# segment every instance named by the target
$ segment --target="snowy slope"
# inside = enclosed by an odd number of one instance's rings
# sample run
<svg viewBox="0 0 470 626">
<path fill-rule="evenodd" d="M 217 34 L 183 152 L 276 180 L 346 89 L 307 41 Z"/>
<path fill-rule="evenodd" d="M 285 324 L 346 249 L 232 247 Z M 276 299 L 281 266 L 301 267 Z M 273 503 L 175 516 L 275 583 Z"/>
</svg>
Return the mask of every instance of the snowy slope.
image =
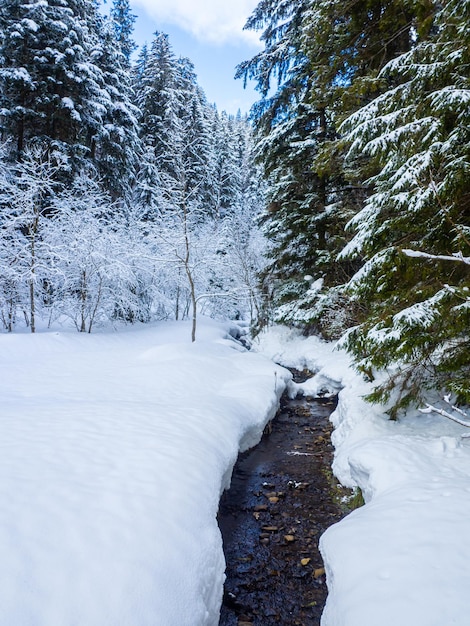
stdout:
<svg viewBox="0 0 470 626">
<path fill-rule="evenodd" d="M 0 335 L 0 495 L 0 625 L 6 626 L 216 626 L 222 594 L 224 560 L 216 516 L 220 491 L 227 486 L 238 450 L 256 443 L 265 423 L 276 411 L 278 399 L 291 374 L 259 355 L 243 352 L 220 326 L 207 322 L 199 329 L 199 341 L 191 345 L 187 324 L 168 323 L 137 329 L 92 335 L 53 332 L 30 335 Z"/>
<path fill-rule="evenodd" d="M 319 373 L 304 385 L 293 386 L 293 390 L 314 393 L 325 386 L 334 391 L 341 388 L 338 407 L 333 416 L 335 453 L 334 472 L 345 486 L 361 486 L 366 504 L 329 529 L 320 540 L 326 568 L 329 595 L 321 626 L 469 626 L 468 591 L 470 587 L 470 543 L 468 530 L 470 517 L 470 439 L 460 439 L 466 429 L 441 417 L 411 412 L 398 422 L 390 422 L 379 408 L 366 403 L 362 397 L 372 389 L 351 368 L 346 354 L 313 337 L 306 339 L 294 331 L 277 327 L 261 337 L 258 349 L 284 365 L 309 368 Z"/>
</svg>

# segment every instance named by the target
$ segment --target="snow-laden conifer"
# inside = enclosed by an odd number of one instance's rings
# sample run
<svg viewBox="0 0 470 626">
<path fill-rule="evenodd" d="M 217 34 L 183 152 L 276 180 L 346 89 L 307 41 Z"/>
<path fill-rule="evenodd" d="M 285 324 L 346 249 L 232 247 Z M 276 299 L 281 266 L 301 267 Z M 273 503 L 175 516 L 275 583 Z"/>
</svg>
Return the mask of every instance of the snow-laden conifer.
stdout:
<svg viewBox="0 0 470 626">
<path fill-rule="evenodd" d="M 351 290 L 356 298 L 370 306 L 371 314 L 366 322 L 349 335 L 347 343 L 361 361 L 363 368 L 394 366 L 389 383 L 377 391 L 376 398 L 386 398 L 396 383 L 402 389 L 396 406 L 402 406 L 418 397 L 423 386 L 443 386 L 455 392 L 460 399 L 470 399 L 468 377 L 470 365 L 468 357 L 469 274 L 466 262 L 454 262 L 469 256 L 470 151 L 470 118 L 469 45 L 468 24 L 470 5 L 467 0 L 453 0 L 439 7 L 432 36 L 416 43 L 411 50 L 388 63 L 379 76 L 390 87 L 346 120 L 343 127 L 350 145 L 350 159 L 367 154 L 375 165 L 376 172 L 369 182 L 374 191 L 362 209 L 349 224 L 355 235 L 342 255 L 362 255 L 368 261 L 351 282 Z"/>
</svg>

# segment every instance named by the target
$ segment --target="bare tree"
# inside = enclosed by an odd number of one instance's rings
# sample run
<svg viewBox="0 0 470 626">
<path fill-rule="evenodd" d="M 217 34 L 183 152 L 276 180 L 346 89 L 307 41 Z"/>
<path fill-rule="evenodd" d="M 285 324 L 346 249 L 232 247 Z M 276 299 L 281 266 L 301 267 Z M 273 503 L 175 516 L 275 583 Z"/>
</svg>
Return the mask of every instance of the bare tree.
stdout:
<svg viewBox="0 0 470 626">
<path fill-rule="evenodd" d="M 1 245 L 3 261 L 7 263 L 9 274 L 9 285 L 27 285 L 28 305 L 25 316 L 32 333 L 36 332 L 37 292 L 38 286 L 46 281 L 50 271 L 49 252 L 43 241 L 42 233 L 57 185 L 57 175 L 61 165 L 54 162 L 50 152 L 39 145 L 26 148 L 22 160 L 11 165 L 0 161 L 0 185 Z M 12 308 L 15 296 L 10 290 L 8 297 L 10 302 L 9 325 L 11 327 L 13 312 Z"/>
</svg>

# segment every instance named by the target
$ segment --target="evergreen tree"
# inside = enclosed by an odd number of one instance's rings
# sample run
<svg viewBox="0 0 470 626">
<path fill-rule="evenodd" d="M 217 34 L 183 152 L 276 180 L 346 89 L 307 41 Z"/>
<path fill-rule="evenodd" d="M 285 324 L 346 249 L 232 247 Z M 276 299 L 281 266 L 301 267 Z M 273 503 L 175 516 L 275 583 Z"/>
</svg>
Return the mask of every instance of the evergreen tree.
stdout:
<svg viewBox="0 0 470 626">
<path fill-rule="evenodd" d="M 94 60 L 94 52 L 98 37 L 96 30 L 96 8 L 92 0 L 82 0 L 78 2 L 65 2 L 58 0 L 39 2 L 13 0 L 0 6 L 0 57 L 2 64 L 0 71 L 0 123 L 2 139 L 14 139 L 17 154 L 21 154 L 28 140 L 39 137 L 44 141 L 72 156 L 93 152 L 97 132 L 102 122 L 100 102 L 101 73 Z"/>
<path fill-rule="evenodd" d="M 131 12 L 129 0 L 113 0 L 113 4 L 110 12 L 110 16 L 112 20 L 115 39 L 119 44 L 120 50 L 125 59 L 128 66 L 130 66 L 131 55 L 136 50 L 137 46 L 132 38 L 136 16 Z"/>
<path fill-rule="evenodd" d="M 16 148 L 11 157 L 13 161 L 20 157 L 28 141 L 39 140 L 51 150 L 59 151 L 69 162 L 69 179 L 87 163 L 97 168 L 107 181 L 109 189 L 116 195 L 125 193 L 132 181 L 138 153 L 136 112 L 132 107 L 127 63 L 115 45 L 109 26 L 99 14 L 94 0 L 49 0 L 45 2 L 15 2 L 0 5 L 0 126 L 3 140 L 12 139 Z"/>
<path fill-rule="evenodd" d="M 344 243 L 343 225 L 347 219 L 348 213 L 338 200 L 339 188 L 345 183 L 341 175 L 331 173 L 318 159 L 322 146 L 336 137 L 331 103 L 335 100 L 327 98 L 327 86 L 321 82 L 316 66 L 322 53 L 320 48 L 313 54 L 308 28 L 312 28 L 316 33 L 326 9 L 325 4 L 299 0 L 284 2 L 269 0 L 259 4 L 246 27 L 264 29 L 265 50 L 239 68 L 239 74 L 256 79 L 263 98 L 253 109 L 259 140 L 258 151 L 271 185 L 265 222 L 266 233 L 271 241 L 270 255 L 271 261 L 263 275 L 267 290 L 274 286 L 274 302 L 277 319 L 308 325 L 317 325 L 322 311 L 304 279 L 306 275 L 321 279 L 328 290 L 344 283 L 349 274 L 349 263 L 334 263 L 335 256 Z M 277 89 L 273 94 L 272 79 L 277 80 Z"/>
<path fill-rule="evenodd" d="M 166 34 L 157 32 L 146 57 L 135 92 L 136 96 L 136 104 L 140 110 L 140 135 L 145 146 L 150 148 L 156 166 L 160 174 L 161 182 L 165 179 L 168 181 L 177 179 L 179 174 L 179 159 L 181 136 L 181 127 L 179 117 L 180 103 L 177 85 L 177 61 Z"/>
<path fill-rule="evenodd" d="M 139 51 L 136 61 L 133 65 L 131 69 L 132 83 L 135 94 L 140 94 L 143 86 L 142 81 L 147 66 L 148 60 L 148 46 L 145 42 Z M 135 97 L 136 101 L 140 98 L 136 95 Z"/>
<path fill-rule="evenodd" d="M 235 127 L 233 118 L 224 113 L 215 116 L 213 122 L 213 138 L 215 146 L 214 181 L 214 196 L 215 204 L 214 209 L 217 216 L 222 217 L 239 209 L 241 202 L 241 180 L 243 164 L 240 156 Z"/>
<path fill-rule="evenodd" d="M 121 51 L 116 48 L 113 28 L 106 20 L 101 27 L 102 36 L 100 45 L 97 50 L 96 61 L 102 73 L 102 95 L 103 119 L 96 138 L 96 151 L 94 155 L 94 164 L 112 198 L 129 199 L 136 180 L 138 167 L 141 160 L 142 147 L 139 136 L 138 109 L 133 104 L 133 95 L 130 72 L 127 61 Z"/>
<path fill-rule="evenodd" d="M 202 217 L 212 215 L 213 199 L 213 183 L 214 141 L 210 131 L 210 120 L 209 107 L 203 90 L 198 86 L 193 64 L 189 59 L 184 57 L 177 60 L 177 72 L 176 76 L 179 107 L 180 132 L 181 136 L 180 145 L 182 150 L 181 157 L 184 173 L 185 183 L 192 196 L 193 200 L 197 202 Z"/>
<path fill-rule="evenodd" d="M 389 88 L 345 121 L 343 128 L 347 131 L 351 158 L 366 152 L 375 165 L 377 173 L 368 182 L 374 189 L 365 206 L 350 224 L 356 234 L 343 254 L 364 256 L 367 262 L 350 283 L 354 298 L 372 308 L 367 320 L 348 336 L 347 343 L 364 370 L 369 372 L 377 367 L 390 369 L 390 381 L 376 390 L 371 399 L 385 400 L 397 384 L 399 391 L 392 413 L 421 397 L 425 387 L 448 388 L 461 400 L 470 401 L 469 374 L 469 264 L 464 260 L 470 256 L 469 232 L 470 181 L 470 120 L 469 31 L 470 3 L 466 0 L 452 0 L 439 7 L 430 37 L 417 42 L 414 48 L 388 63 L 379 76 Z"/>
<path fill-rule="evenodd" d="M 148 180 L 158 180 L 160 188 L 160 210 L 181 205 L 181 197 L 190 197 L 193 207 L 197 206 L 201 216 L 211 206 L 212 184 L 212 141 L 210 130 L 211 115 L 204 94 L 198 85 L 193 64 L 186 58 L 176 59 L 167 35 L 157 32 L 148 53 L 141 57 L 140 68 L 137 74 L 136 103 L 141 112 L 140 124 L 142 141 L 146 146 L 147 162 L 142 169 L 140 186 L 149 190 Z"/>
<path fill-rule="evenodd" d="M 263 99 L 252 109 L 260 138 L 259 151 L 272 186 L 266 219 L 267 233 L 272 242 L 271 263 L 264 278 L 276 286 L 275 301 L 280 319 L 315 326 L 328 335 L 340 333 L 357 318 L 358 311 L 345 293 L 344 285 L 357 268 L 357 263 L 337 256 L 347 240 L 344 225 L 360 209 L 367 192 L 363 178 L 351 177 L 344 164 L 337 128 L 339 118 L 372 97 L 377 88 L 377 69 L 399 51 L 407 51 L 413 42 L 413 11 L 403 1 L 390 2 L 381 0 L 345 5 L 335 0 L 292 0 L 286 2 L 263 0 L 247 23 L 248 28 L 264 29 L 265 50 L 239 68 L 239 74 L 256 79 Z M 313 276 L 316 285 L 322 284 L 322 289 L 309 290 L 305 275 Z M 332 328 L 330 323 L 332 315 L 338 320 L 341 315 L 344 321 Z M 277 91 L 273 94 L 272 78 L 278 81 Z"/>
</svg>

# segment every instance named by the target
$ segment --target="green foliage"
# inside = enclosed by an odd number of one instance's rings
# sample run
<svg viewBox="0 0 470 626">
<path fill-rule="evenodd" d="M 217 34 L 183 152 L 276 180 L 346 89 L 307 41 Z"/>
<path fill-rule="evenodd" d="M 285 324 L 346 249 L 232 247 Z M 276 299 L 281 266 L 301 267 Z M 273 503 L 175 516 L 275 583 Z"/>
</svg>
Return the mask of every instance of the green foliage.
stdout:
<svg viewBox="0 0 470 626">
<path fill-rule="evenodd" d="M 367 153 L 375 160 L 378 171 L 369 181 L 374 190 L 364 207 L 350 223 L 356 234 L 343 254 L 353 257 L 359 253 L 367 261 L 349 284 L 351 296 L 371 306 L 367 320 L 347 336 L 346 344 L 363 367 L 387 369 L 391 378 L 369 397 L 373 401 L 393 400 L 392 416 L 410 404 L 421 401 L 428 387 L 451 390 L 460 401 L 468 402 L 470 395 L 469 378 L 470 354 L 468 349 L 470 266 L 465 260 L 470 254 L 468 233 L 470 196 L 469 69 L 469 36 L 462 26 L 468 19 L 468 3 L 457 0 L 446 4 L 437 15 L 431 36 L 386 65 L 380 74 L 393 86 L 347 119 L 343 126 L 350 144 L 350 158 Z"/>
<path fill-rule="evenodd" d="M 389 402 L 394 418 L 402 408 L 419 401 L 428 388 L 447 388 L 461 401 L 468 402 L 470 357 L 468 348 L 470 269 L 470 165 L 469 0 L 451 0 L 443 4 L 430 0 L 372 0 L 344 4 L 338 0 L 282 1 L 261 1 L 247 26 L 264 30 L 265 50 L 241 66 L 240 73 L 257 80 L 262 99 L 252 110 L 259 137 L 259 151 L 272 187 L 264 228 L 271 242 L 269 263 L 263 278 L 273 291 L 274 318 L 333 338 L 350 327 L 342 342 L 355 358 L 358 368 L 372 377 L 376 369 L 386 370 L 390 378 L 370 395 L 372 401 Z M 277 78 L 277 91 L 273 91 L 271 78 Z"/>
</svg>

